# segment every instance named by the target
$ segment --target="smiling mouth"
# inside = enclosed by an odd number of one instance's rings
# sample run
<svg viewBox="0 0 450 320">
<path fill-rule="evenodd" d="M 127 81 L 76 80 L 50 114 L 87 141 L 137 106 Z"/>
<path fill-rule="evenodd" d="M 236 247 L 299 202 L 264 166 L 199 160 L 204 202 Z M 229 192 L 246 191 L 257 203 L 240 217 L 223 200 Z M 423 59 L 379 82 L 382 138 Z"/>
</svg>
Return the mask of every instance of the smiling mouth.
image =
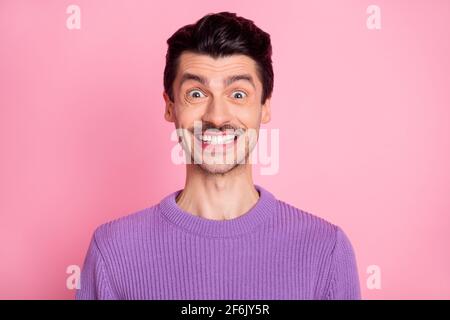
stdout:
<svg viewBox="0 0 450 320">
<path fill-rule="evenodd" d="M 209 145 L 226 145 L 232 143 L 237 140 L 238 136 L 237 134 L 231 134 L 211 135 L 204 134 L 200 135 L 197 135 L 196 138 L 204 144 Z"/>
<path fill-rule="evenodd" d="M 243 135 L 244 131 L 243 129 L 229 130 L 228 129 L 224 131 L 219 130 L 215 129 L 209 129 L 198 134 L 194 134 L 195 138 L 202 143 L 202 146 L 214 145 L 215 146 L 224 146 L 229 145 L 234 143 L 238 140 L 239 136 Z"/>
</svg>

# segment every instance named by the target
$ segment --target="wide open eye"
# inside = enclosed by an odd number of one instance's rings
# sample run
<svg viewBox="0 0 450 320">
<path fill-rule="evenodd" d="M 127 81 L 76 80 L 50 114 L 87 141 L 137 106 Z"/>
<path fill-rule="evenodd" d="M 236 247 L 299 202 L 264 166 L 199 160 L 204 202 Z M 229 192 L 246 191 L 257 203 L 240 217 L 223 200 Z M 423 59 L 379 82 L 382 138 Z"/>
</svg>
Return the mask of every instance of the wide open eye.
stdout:
<svg viewBox="0 0 450 320">
<path fill-rule="evenodd" d="M 206 97 L 203 92 L 197 89 L 193 89 L 195 90 L 192 90 L 188 92 L 188 96 L 191 98 L 195 98 L 194 99 Z"/>
<path fill-rule="evenodd" d="M 238 90 L 233 92 L 232 96 L 237 99 L 244 99 L 247 95 L 244 91 Z"/>
</svg>

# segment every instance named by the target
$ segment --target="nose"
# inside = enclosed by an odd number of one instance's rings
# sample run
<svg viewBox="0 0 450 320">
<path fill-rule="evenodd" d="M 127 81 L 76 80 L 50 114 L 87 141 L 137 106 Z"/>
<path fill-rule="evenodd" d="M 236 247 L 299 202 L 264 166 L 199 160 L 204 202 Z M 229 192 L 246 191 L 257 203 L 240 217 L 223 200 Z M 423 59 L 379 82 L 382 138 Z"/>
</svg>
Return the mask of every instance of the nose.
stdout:
<svg viewBox="0 0 450 320">
<path fill-rule="evenodd" d="M 232 118 L 232 115 L 229 108 L 226 103 L 213 99 L 207 106 L 205 112 L 202 117 L 202 121 L 207 122 L 213 124 L 217 127 L 220 127 L 225 124 L 230 122 Z"/>
</svg>

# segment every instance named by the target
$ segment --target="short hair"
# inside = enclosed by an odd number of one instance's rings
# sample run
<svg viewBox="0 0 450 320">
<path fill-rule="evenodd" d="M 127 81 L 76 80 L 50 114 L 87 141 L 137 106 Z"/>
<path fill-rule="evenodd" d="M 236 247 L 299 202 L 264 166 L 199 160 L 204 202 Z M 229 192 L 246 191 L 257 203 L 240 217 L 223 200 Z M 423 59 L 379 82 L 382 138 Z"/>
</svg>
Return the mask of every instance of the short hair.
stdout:
<svg viewBox="0 0 450 320">
<path fill-rule="evenodd" d="M 179 57 L 185 51 L 194 53 L 211 55 L 213 58 L 239 54 L 243 54 L 253 59 L 256 63 L 257 73 L 263 87 L 262 92 L 261 103 L 264 104 L 267 98 L 272 96 L 274 77 L 272 65 L 272 51 L 270 35 L 256 26 L 253 21 L 238 16 L 234 13 L 228 12 L 221 12 L 219 13 L 211 13 L 204 16 L 194 24 L 190 24 L 180 28 L 167 40 L 168 48 L 166 56 L 166 63 L 164 71 L 164 90 L 172 101 L 174 101 L 173 90 L 173 85 L 179 64 Z"/>
</svg>

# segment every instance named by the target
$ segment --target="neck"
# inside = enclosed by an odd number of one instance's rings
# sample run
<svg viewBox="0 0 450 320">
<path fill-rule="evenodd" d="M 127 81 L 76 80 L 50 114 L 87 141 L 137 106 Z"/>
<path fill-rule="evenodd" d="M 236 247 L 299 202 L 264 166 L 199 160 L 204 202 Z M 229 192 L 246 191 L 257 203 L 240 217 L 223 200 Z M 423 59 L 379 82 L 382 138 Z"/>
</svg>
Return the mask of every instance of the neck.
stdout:
<svg viewBox="0 0 450 320">
<path fill-rule="evenodd" d="M 259 198 L 259 192 L 255 189 L 252 177 L 252 168 L 250 164 L 243 164 L 239 165 L 232 170 L 224 174 L 212 174 L 207 172 L 193 164 L 188 164 L 187 166 L 185 187 L 175 200 L 181 209 L 194 215 L 213 220 L 227 220 L 237 218 L 250 210 L 255 205 Z"/>
</svg>

